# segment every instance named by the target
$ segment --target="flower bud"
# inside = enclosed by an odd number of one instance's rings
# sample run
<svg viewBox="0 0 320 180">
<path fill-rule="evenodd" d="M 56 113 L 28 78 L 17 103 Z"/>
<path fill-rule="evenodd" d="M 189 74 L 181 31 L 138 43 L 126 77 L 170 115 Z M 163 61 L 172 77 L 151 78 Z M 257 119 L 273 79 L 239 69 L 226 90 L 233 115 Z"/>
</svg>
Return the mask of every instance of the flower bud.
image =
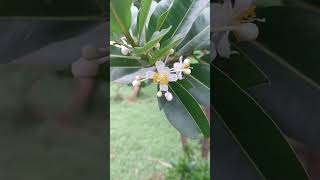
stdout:
<svg viewBox="0 0 320 180">
<path fill-rule="evenodd" d="M 191 69 L 184 69 L 183 72 L 188 75 L 191 74 Z"/>
<path fill-rule="evenodd" d="M 132 83 L 133 86 L 140 86 L 141 82 L 138 80 L 134 80 Z"/>
<path fill-rule="evenodd" d="M 156 49 L 159 49 L 160 47 L 160 43 L 158 42 L 155 46 Z"/>
<path fill-rule="evenodd" d="M 170 49 L 169 54 L 170 55 L 174 54 L 175 50 L 174 52 L 174 49 Z"/>
<path fill-rule="evenodd" d="M 165 97 L 167 101 L 171 101 L 173 98 L 172 94 L 170 92 L 166 92 L 165 95 Z"/>
<path fill-rule="evenodd" d="M 124 55 L 128 55 L 129 53 L 129 49 L 126 47 L 122 46 L 121 49 L 121 53 Z"/>
<path fill-rule="evenodd" d="M 253 23 L 244 23 L 240 25 L 239 26 L 235 31 L 235 34 L 236 38 L 240 41 L 252 41 L 256 39 L 258 37 L 259 31 L 258 26 Z"/>
<path fill-rule="evenodd" d="M 156 97 L 162 97 L 162 92 L 160 91 L 158 91 L 156 95 L 158 96 Z"/>
<path fill-rule="evenodd" d="M 183 61 L 185 64 L 190 64 L 191 60 L 190 62 L 190 58 L 189 60 L 188 58 Z"/>
</svg>

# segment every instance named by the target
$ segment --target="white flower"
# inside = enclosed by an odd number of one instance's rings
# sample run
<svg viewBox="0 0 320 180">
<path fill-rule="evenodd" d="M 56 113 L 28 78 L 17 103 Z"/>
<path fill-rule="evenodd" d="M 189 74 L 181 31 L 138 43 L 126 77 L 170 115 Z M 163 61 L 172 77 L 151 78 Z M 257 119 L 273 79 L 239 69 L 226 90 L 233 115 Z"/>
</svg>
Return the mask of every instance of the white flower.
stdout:
<svg viewBox="0 0 320 180">
<path fill-rule="evenodd" d="M 188 75 L 189 74 L 191 73 L 190 66 L 190 60 L 188 59 L 184 59 L 186 60 L 182 61 L 183 57 L 182 56 L 179 58 L 179 62 L 174 63 L 173 68 L 176 73 L 179 80 L 182 80 L 183 79 L 182 74 L 182 72 Z"/>
<path fill-rule="evenodd" d="M 172 101 L 173 97 L 171 93 L 170 92 L 166 92 L 165 95 L 166 100 L 168 101 Z"/>
<path fill-rule="evenodd" d="M 174 52 L 174 49 L 170 49 L 169 54 L 170 55 L 174 54 L 175 50 Z"/>
<path fill-rule="evenodd" d="M 159 84 L 160 91 L 163 91 L 168 92 L 168 86 L 169 82 L 174 82 L 178 79 L 176 74 L 172 73 L 171 73 L 169 68 L 165 66 L 165 63 L 161 61 L 157 61 L 155 64 L 157 71 L 158 72 L 151 71 L 147 71 L 146 74 L 146 78 L 148 79 L 152 79 L 154 83 L 155 83 Z"/>
<path fill-rule="evenodd" d="M 213 43 L 215 46 L 213 50 L 213 54 L 218 54 L 224 57 L 229 57 L 233 52 L 230 47 L 229 39 L 229 35 L 230 31 L 233 32 L 238 41 L 249 41 L 254 40 L 258 37 L 259 31 L 257 25 L 252 22 L 259 21 L 265 21 L 264 19 L 260 19 L 256 18 L 255 8 L 256 8 L 253 4 L 253 0 L 236 0 L 233 7 L 231 0 L 225 0 L 223 4 L 217 3 L 212 3 L 212 10 L 213 24 L 212 28 L 213 34 Z"/>
<path fill-rule="evenodd" d="M 155 46 L 156 49 L 159 49 L 160 47 L 160 43 L 158 42 Z"/>
<path fill-rule="evenodd" d="M 128 55 L 130 51 L 127 47 L 123 46 L 121 48 L 121 53 L 126 56 L 127 55 Z"/>
</svg>

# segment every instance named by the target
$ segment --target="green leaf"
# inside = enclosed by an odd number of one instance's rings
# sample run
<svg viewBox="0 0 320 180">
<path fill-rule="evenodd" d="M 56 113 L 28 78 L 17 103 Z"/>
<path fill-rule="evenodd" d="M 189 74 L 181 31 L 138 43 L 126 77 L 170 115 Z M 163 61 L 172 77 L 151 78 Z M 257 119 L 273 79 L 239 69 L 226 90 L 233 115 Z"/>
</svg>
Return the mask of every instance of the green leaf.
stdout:
<svg viewBox="0 0 320 180">
<path fill-rule="evenodd" d="M 186 76 L 186 79 L 192 84 L 193 88 L 188 89 L 188 91 L 202 106 L 206 107 L 210 107 L 210 65 L 208 64 L 192 64 L 192 69 L 193 67 L 191 74 L 188 76 Z"/>
<path fill-rule="evenodd" d="M 260 174 L 265 179 L 290 179 L 309 180 L 308 176 L 301 165 L 292 149 L 284 137 L 280 130 L 275 124 L 267 113 L 244 91 L 233 81 L 227 76 L 217 67 L 213 65 L 213 76 L 212 81 L 214 82 L 213 91 L 213 105 L 226 127 L 241 146 L 243 151 L 255 166 Z"/>
<path fill-rule="evenodd" d="M 164 21 L 169 13 L 170 8 L 169 10 L 168 8 L 168 10 L 161 14 L 157 22 L 157 28 L 155 29 L 160 30 L 164 22 Z"/>
<path fill-rule="evenodd" d="M 165 43 L 160 46 L 164 46 L 164 47 L 155 52 L 151 58 L 149 60 L 149 64 L 153 64 L 158 60 L 162 58 L 167 55 L 170 51 L 170 49 L 174 48 L 176 46 L 181 42 L 183 37 L 182 37 L 179 35 L 177 35 L 177 36 L 173 38 L 166 44 Z"/>
<path fill-rule="evenodd" d="M 193 52 L 194 50 L 198 50 L 206 48 L 209 49 L 210 43 L 210 8 L 208 7 L 203 10 L 201 14 L 196 20 L 192 26 L 188 34 L 177 48 L 177 55 L 179 56 L 189 54 Z"/>
<path fill-rule="evenodd" d="M 216 60 L 212 63 L 214 64 L 222 70 L 232 79 L 239 84 L 240 87 L 245 89 L 248 88 L 262 84 L 269 83 L 269 81 L 267 77 L 256 65 L 246 53 L 239 48 L 237 48 L 234 44 L 233 47 L 241 54 L 237 54 L 231 55 L 229 59 L 220 57 L 215 59 Z"/>
<path fill-rule="evenodd" d="M 110 3 L 110 22 L 111 32 L 113 32 L 121 34 L 127 34 L 129 29 L 131 25 L 131 13 L 130 9 L 131 9 L 132 0 L 111 0 Z"/>
<path fill-rule="evenodd" d="M 171 27 L 164 29 L 159 32 L 160 31 L 156 31 L 153 35 L 150 41 L 146 43 L 143 47 L 137 47 L 133 49 L 133 52 L 138 55 L 143 54 L 147 52 L 151 49 L 154 48 L 157 43 L 160 42 L 161 39 L 170 31 Z"/>
<path fill-rule="evenodd" d="M 148 28 L 146 32 L 146 39 L 149 40 L 154 32 L 161 29 L 161 27 L 157 28 L 160 23 L 159 20 L 160 16 L 162 16 L 162 18 L 166 18 L 162 15 L 167 13 L 170 8 L 171 3 L 172 5 L 173 0 L 163 0 L 161 1 L 160 1 L 152 14 L 149 21 Z"/>
<path fill-rule="evenodd" d="M 198 138 L 201 132 L 205 137 L 210 137 L 210 131 L 209 124 L 208 120 L 203 111 L 198 103 L 186 89 L 182 87 L 179 83 L 174 82 L 169 84 L 169 90 L 173 96 L 173 100 L 169 102 L 163 97 L 159 98 L 160 102 L 160 106 L 164 111 L 168 119 L 177 130 L 183 134 L 191 138 Z"/>
<path fill-rule="evenodd" d="M 138 15 L 138 36 L 140 37 L 142 33 L 146 26 L 146 23 L 148 15 L 152 2 L 152 0 L 141 0 L 140 3 L 140 7 Z"/>
<path fill-rule="evenodd" d="M 131 25 L 130 29 L 133 36 L 137 36 L 138 31 L 137 30 L 137 19 L 139 10 L 138 9 L 134 4 L 132 4 L 131 9 L 131 15 L 132 13 L 131 21 Z"/>
<path fill-rule="evenodd" d="M 127 56 L 117 55 L 111 54 L 110 57 L 110 66 L 113 67 L 120 67 L 133 68 L 142 67 L 142 65 L 139 60 L 141 59 L 138 57 L 131 56 Z"/>
<path fill-rule="evenodd" d="M 184 79 L 180 80 L 176 82 L 178 83 L 184 88 L 188 90 L 189 89 L 193 87 L 193 86 L 188 80 Z"/>
<path fill-rule="evenodd" d="M 318 12 L 308 11 L 303 9 L 290 7 L 272 7 L 268 8 L 262 8 L 257 10 L 257 16 L 266 18 L 266 22 L 259 25 L 260 32 L 259 33 L 258 43 L 254 43 L 257 47 L 273 57 L 274 61 L 284 66 L 316 87 L 320 88 L 320 66 L 319 62 L 320 36 L 320 24 L 318 23 L 320 20 L 320 13 Z"/>
<path fill-rule="evenodd" d="M 199 81 L 202 84 L 208 88 L 210 88 L 210 66 L 206 64 L 192 64 L 191 67 L 193 68 L 190 76 L 195 79 Z"/>
<path fill-rule="evenodd" d="M 163 38 L 162 43 L 178 34 L 182 34 L 184 38 L 184 36 L 186 36 L 190 29 L 191 29 L 192 25 L 201 13 L 203 9 L 209 5 L 209 1 L 207 0 L 174 0 L 173 3 L 169 13 L 163 24 L 163 27 L 168 27 L 172 24 L 172 30 Z"/>
<path fill-rule="evenodd" d="M 103 14 L 107 12 L 106 10 L 108 5 L 105 1 L 101 0 L 96 1 L 88 0 L 78 0 L 58 1 L 54 1 L 34 0 L 30 1 L 12 0 L 2 0 L 0 8 L 0 14 L 1 18 L 6 17 L 10 18 L 15 17 L 22 18 L 29 17 L 34 19 L 36 18 L 53 17 L 76 18 L 83 17 L 87 19 L 91 17 L 98 17 L 102 18 Z"/>
</svg>

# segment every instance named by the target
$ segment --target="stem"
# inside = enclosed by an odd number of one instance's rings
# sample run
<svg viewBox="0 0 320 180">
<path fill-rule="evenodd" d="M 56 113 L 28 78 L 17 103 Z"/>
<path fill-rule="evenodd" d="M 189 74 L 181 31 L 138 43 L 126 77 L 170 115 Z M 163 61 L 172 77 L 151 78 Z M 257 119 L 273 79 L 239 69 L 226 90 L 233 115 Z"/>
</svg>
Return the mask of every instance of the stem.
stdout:
<svg viewBox="0 0 320 180">
<path fill-rule="evenodd" d="M 138 47 L 138 45 L 137 45 L 132 37 L 128 31 L 124 34 L 129 43 L 133 46 L 131 47 Z"/>
</svg>

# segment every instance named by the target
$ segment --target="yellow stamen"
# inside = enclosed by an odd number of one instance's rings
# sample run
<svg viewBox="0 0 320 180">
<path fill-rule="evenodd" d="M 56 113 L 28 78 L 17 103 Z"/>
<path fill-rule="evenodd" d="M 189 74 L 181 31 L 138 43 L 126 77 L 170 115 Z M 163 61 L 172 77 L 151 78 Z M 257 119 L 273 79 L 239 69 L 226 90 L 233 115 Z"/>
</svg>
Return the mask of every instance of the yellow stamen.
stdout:
<svg viewBox="0 0 320 180">
<path fill-rule="evenodd" d="M 247 10 L 243 12 L 239 15 L 233 18 L 237 21 L 247 20 L 249 19 L 256 18 L 256 7 L 255 5 L 251 5 Z"/>
<path fill-rule="evenodd" d="M 190 64 L 183 64 L 183 69 L 188 69 L 190 66 Z"/>
<path fill-rule="evenodd" d="M 165 74 L 155 73 L 152 78 L 153 79 L 153 83 L 159 83 L 161 85 L 167 85 L 169 83 L 169 79 L 167 74 Z"/>
</svg>

